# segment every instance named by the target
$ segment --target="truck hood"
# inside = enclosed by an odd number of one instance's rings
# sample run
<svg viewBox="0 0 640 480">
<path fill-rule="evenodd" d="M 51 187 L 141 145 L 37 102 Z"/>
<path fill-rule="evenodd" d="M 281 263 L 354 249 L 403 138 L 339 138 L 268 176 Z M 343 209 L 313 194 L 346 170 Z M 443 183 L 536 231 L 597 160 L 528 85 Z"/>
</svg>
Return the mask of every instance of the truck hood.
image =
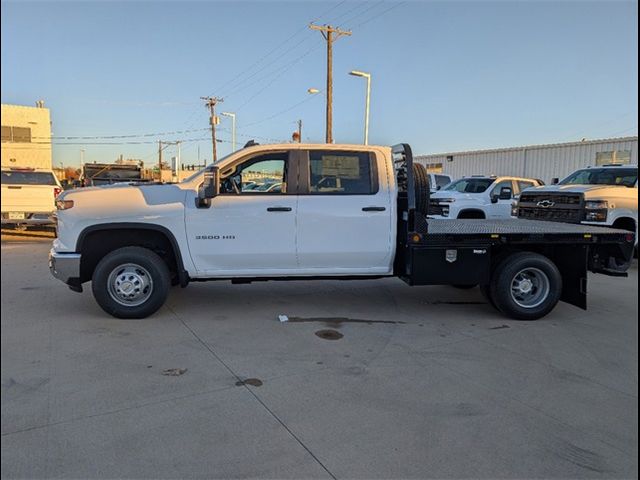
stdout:
<svg viewBox="0 0 640 480">
<path fill-rule="evenodd" d="M 628 187 L 622 186 L 600 185 L 581 185 L 576 184 L 572 185 L 553 185 L 529 188 L 522 193 L 544 193 L 548 192 L 563 193 L 583 193 L 585 198 L 595 198 L 599 196 L 609 196 L 613 197 L 627 194 Z"/>
<path fill-rule="evenodd" d="M 468 200 L 469 201 L 477 201 L 481 194 L 464 193 L 456 191 L 443 191 L 441 190 L 432 194 L 431 198 L 435 200 L 447 198 L 451 198 L 456 199 L 456 201 Z"/>
<path fill-rule="evenodd" d="M 77 213 L 83 210 L 88 211 L 99 211 L 101 217 L 120 213 L 131 212 L 153 206 L 180 203 L 184 202 L 185 190 L 177 184 L 132 184 L 126 183 L 95 187 L 87 187 L 64 191 L 58 198 L 62 200 L 73 200 L 75 204 L 73 210 Z"/>
</svg>

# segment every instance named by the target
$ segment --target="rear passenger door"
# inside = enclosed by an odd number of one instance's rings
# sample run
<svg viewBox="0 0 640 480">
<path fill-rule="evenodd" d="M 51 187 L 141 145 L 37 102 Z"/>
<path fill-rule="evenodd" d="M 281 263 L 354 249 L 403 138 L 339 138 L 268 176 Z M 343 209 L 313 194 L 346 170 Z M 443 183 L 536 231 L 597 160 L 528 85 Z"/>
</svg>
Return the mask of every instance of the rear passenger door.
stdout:
<svg viewBox="0 0 640 480">
<path fill-rule="evenodd" d="M 306 274 L 333 275 L 383 274 L 392 271 L 392 229 L 396 227 L 392 219 L 392 198 L 387 177 L 386 163 L 379 161 L 376 153 L 366 151 L 332 150 L 310 150 L 302 155 L 300 168 L 297 225 L 297 247 L 299 267 Z"/>
</svg>

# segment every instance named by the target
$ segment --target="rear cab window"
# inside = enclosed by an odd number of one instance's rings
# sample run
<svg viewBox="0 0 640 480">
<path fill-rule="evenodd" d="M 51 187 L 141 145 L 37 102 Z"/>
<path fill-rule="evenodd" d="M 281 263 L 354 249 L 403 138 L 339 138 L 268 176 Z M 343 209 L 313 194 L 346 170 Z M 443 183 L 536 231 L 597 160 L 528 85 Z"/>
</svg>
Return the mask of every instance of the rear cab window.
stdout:
<svg viewBox="0 0 640 480">
<path fill-rule="evenodd" d="M 376 165 L 374 155 L 368 152 L 351 151 L 319 150 L 311 150 L 309 154 L 309 182 L 308 193 L 314 195 L 371 195 L 378 192 L 378 182 Z"/>
<path fill-rule="evenodd" d="M 20 171 L 7 170 L 2 170 L 1 181 L 2 185 L 30 185 L 53 186 L 58 186 L 54 174 L 50 172 Z"/>
<path fill-rule="evenodd" d="M 436 173 L 435 178 L 436 187 L 441 188 L 442 188 L 451 183 L 451 181 L 449 177 L 442 175 L 437 175 Z"/>
</svg>

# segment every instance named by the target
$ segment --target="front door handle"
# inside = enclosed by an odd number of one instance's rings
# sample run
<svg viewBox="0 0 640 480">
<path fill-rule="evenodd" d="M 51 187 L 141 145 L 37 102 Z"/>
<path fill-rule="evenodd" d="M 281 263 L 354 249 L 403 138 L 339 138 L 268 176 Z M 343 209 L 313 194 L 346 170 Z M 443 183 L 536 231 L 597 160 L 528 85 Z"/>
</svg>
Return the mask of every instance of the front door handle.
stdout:
<svg viewBox="0 0 640 480">
<path fill-rule="evenodd" d="M 384 207 L 377 207 L 374 206 L 370 207 L 363 207 L 362 210 L 363 211 L 367 212 L 372 211 L 384 211 L 387 209 Z"/>
<path fill-rule="evenodd" d="M 288 207 L 268 207 L 267 210 L 269 212 L 287 212 L 292 210 L 292 208 Z"/>
</svg>

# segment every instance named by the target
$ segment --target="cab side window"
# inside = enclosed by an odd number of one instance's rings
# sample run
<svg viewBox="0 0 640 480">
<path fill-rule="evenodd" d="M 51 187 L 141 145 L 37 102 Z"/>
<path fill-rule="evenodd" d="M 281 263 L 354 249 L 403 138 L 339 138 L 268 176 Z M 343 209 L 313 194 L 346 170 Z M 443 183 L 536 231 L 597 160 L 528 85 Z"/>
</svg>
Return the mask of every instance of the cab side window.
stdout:
<svg viewBox="0 0 640 480">
<path fill-rule="evenodd" d="M 309 151 L 309 194 L 365 195 L 377 193 L 378 189 L 374 160 L 368 152 L 320 151 Z"/>
<path fill-rule="evenodd" d="M 518 191 L 521 192 L 526 189 L 529 188 L 534 187 L 535 185 L 533 182 L 527 181 L 518 180 L 517 182 L 518 186 Z"/>
<path fill-rule="evenodd" d="M 234 194 L 283 194 L 287 193 L 287 169 L 288 161 L 286 152 L 285 153 L 270 154 L 254 157 L 236 166 L 234 170 L 226 175 L 224 171 L 221 186 L 221 193 Z"/>
<path fill-rule="evenodd" d="M 491 192 L 491 196 L 499 196 L 501 192 L 502 188 L 510 188 L 512 191 L 512 198 L 513 196 L 513 192 L 514 190 L 513 185 L 511 180 L 505 180 L 496 184 L 493 188 Z"/>
</svg>

